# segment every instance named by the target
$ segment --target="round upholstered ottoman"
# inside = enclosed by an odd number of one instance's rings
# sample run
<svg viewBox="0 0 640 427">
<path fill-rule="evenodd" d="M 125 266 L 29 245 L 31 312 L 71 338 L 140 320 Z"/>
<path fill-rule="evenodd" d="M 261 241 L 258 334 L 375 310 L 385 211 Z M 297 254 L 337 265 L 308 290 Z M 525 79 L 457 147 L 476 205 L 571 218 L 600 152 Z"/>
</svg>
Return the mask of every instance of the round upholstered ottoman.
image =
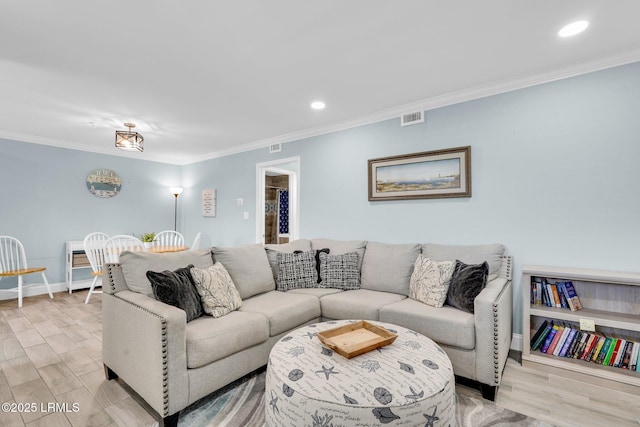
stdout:
<svg viewBox="0 0 640 427">
<path fill-rule="evenodd" d="M 397 334 L 397 338 L 392 344 L 349 359 L 324 346 L 317 337 L 318 332 L 337 327 L 355 321 L 332 321 L 305 326 L 291 332 L 274 345 L 269 358 L 266 376 L 265 399 L 265 418 L 267 427 L 289 427 L 370 426 L 378 425 L 401 426 L 455 426 L 455 380 L 451 363 L 444 351 L 430 339 L 416 332 L 396 325 L 371 321 Z"/>
</svg>

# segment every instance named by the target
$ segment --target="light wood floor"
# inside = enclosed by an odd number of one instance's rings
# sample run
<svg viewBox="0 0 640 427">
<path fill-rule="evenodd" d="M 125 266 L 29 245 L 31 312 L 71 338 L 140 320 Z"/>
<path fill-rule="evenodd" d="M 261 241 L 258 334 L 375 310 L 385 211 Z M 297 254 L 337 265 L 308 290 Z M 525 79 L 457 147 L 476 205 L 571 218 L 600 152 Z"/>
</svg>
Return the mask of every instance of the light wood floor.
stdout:
<svg viewBox="0 0 640 427">
<path fill-rule="evenodd" d="M 43 296 L 25 298 L 23 309 L 18 309 L 16 300 L 0 301 L 0 403 L 15 403 L 13 410 L 22 408 L 22 412 L 7 412 L 5 406 L 0 413 L 0 426 L 124 426 L 153 426 L 156 422 L 119 382 L 105 380 L 101 360 L 101 294 L 93 295 L 90 304 L 84 305 L 86 291 L 77 291 L 72 294 L 58 292 L 53 300 Z M 586 379 L 560 372 L 548 373 L 522 366 L 516 360 L 509 358 L 502 381 L 495 404 L 558 426 L 640 426 L 640 389 L 615 385 L 612 389 L 580 381 Z M 456 391 L 481 400 L 480 393 L 470 388 L 458 385 Z M 18 404 L 28 406 L 18 408 Z"/>
</svg>

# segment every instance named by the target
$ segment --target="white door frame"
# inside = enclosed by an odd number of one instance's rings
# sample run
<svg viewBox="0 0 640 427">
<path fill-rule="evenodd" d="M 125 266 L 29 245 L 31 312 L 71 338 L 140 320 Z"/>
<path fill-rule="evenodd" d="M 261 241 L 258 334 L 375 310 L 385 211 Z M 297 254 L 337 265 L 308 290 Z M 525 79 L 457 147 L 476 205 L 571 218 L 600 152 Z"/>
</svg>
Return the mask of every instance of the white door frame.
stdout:
<svg viewBox="0 0 640 427">
<path fill-rule="evenodd" d="M 300 157 L 296 156 L 267 162 L 256 163 L 256 243 L 264 244 L 265 228 L 265 196 L 266 172 L 272 172 L 289 176 L 289 227 L 290 241 L 299 239 L 300 231 L 300 221 L 299 217 L 300 207 Z M 287 169 L 283 169 L 278 166 L 292 163 L 295 165 L 294 170 Z"/>
</svg>

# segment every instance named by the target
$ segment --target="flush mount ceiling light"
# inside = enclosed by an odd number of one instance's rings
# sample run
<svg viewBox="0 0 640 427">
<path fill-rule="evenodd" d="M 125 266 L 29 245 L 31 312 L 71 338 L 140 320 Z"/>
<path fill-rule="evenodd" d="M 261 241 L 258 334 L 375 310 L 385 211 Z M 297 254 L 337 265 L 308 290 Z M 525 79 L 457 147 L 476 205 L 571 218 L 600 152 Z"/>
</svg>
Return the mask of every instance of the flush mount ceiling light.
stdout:
<svg viewBox="0 0 640 427">
<path fill-rule="evenodd" d="M 315 101 L 311 103 L 311 108 L 315 110 L 321 110 L 325 108 L 325 103 L 321 101 Z"/>
<path fill-rule="evenodd" d="M 584 31 L 588 26 L 590 22 L 583 20 L 579 21 L 576 21 L 566 25 L 559 30 L 558 35 L 559 36 L 564 38 L 573 36 L 578 34 Z"/>
<path fill-rule="evenodd" d="M 138 151 L 142 152 L 144 149 L 143 143 L 144 139 L 142 135 L 136 132 L 133 132 L 130 130 L 136 126 L 134 123 L 124 123 L 124 126 L 130 129 L 127 131 L 115 131 L 115 146 L 120 149 L 126 151 Z"/>
</svg>

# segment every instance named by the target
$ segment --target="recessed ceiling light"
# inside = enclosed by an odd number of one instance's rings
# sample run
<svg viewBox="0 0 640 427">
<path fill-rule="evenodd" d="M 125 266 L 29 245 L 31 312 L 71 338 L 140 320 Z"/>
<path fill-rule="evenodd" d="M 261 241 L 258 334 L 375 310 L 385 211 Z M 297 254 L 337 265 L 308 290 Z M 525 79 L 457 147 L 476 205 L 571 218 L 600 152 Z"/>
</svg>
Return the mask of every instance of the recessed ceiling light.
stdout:
<svg viewBox="0 0 640 427">
<path fill-rule="evenodd" d="M 311 108 L 317 110 L 321 110 L 325 108 L 325 103 L 321 101 L 315 101 L 311 103 Z"/>
<path fill-rule="evenodd" d="M 558 36 L 563 37 L 570 37 L 578 34 L 584 31 L 588 26 L 590 22 L 583 20 L 579 21 L 576 21 L 562 27 L 558 33 Z"/>
</svg>

